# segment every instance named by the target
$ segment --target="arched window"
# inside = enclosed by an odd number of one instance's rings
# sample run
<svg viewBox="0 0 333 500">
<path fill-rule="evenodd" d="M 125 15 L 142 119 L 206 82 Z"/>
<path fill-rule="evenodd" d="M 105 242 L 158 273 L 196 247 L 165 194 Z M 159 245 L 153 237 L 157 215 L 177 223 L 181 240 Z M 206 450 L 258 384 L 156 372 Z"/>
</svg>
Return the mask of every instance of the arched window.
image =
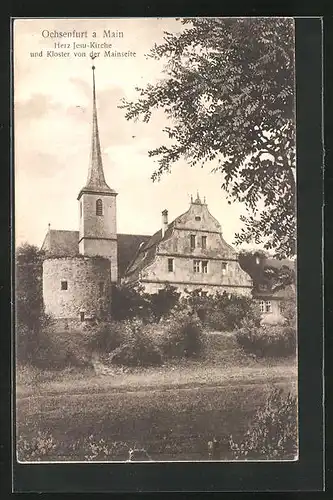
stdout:
<svg viewBox="0 0 333 500">
<path fill-rule="evenodd" d="M 101 216 L 103 215 L 103 204 L 102 199 L 98 199 L 96 202 L 96 215 Z"/>
</svg>

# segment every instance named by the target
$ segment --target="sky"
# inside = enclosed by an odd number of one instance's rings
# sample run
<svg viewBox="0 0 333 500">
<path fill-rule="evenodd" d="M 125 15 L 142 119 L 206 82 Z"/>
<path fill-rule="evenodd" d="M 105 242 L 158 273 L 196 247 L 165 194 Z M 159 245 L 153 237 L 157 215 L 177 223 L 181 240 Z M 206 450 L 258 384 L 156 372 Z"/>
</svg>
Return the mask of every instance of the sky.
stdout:
<svg viewBox="0 0 333 500">
<path fill-rule="evenodd" d="M 101 54 L 94 59 L 98 117 L 105 175 L 108 185 L 117 191 L 117 233 L 152 234 L 161 227 L 161 211 L 167 207 L 170 221 L 188 209 L 191 195 L 205 197 L 210 211 L 220 222 L 225 240 L 231 245 L 241 226 L 240 215 L 246 212 L 241 204 L 228 204 L 225 193 L 221 188 L 221 175 L 211 172 L 213 164 L 191 168 L 184 159 L 174 165 L 172 172 L 163 176 L 159 182 L 152 183 L 151 176 L 157 166 L 153 158 L 148 158 L 148 151 L 166 143 L 166 135 L 162 130 L 169 123 L 162 110 L 153 115 L 149 123 L 126 121 L 124 110 L 118 108 L 122 98 L 134 100 L 139 96 L 134 87 L 156 82 L 163 77 L 163 63 L 146 57 L 153 45 L 163 41 L 164 31 L 177 32 L 181 29 L 181 22 L 171 19 L 136 19 L 19 19 L 14 22 L 14 141 L 15 217 L 16 245 L 26 242 L 41 246 L 50 223 L 52 229 L 78 230 L 79 217 L 77 195 L 87 180 L 91 139 L 92 91 L 91 49 L 74 51 L 87 53 L 82 57 L 74 55 L 73 43 L 112 43 L 111 50 L 136 52 L 136 57 L 109 58 L 104 56 L 105 49 L 95 49 Z M 51 38 L 55 33 L 74 31 L 87 33 L 87 38 Z M 103 38 L 103 31 L 123 32 L 123 37 Z M 69 52 L 68 57 L 48 56 L 48 51 Z M 55 48 L 56 43 L 70 44 L 70 48 Z"/>
</svg>

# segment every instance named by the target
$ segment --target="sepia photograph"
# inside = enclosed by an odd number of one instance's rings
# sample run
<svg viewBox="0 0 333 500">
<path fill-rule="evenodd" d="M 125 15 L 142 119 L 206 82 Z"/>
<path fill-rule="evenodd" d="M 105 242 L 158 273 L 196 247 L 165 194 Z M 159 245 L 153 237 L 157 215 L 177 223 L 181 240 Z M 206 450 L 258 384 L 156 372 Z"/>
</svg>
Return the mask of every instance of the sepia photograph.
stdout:
<svg viewBox="0 0 333 500">
<path fill-rule="evenodd" d="M 194 18 L 63 18 L 15 19 L 13 26 L 13 112 L 15 211 L 14 259 L 15 263 L 15 453 L 18 463 L 157 462 L 298 461 L 298 378 L 297 283 L 295 19 L 288 17 L 198 17 Z"/>
</svg>

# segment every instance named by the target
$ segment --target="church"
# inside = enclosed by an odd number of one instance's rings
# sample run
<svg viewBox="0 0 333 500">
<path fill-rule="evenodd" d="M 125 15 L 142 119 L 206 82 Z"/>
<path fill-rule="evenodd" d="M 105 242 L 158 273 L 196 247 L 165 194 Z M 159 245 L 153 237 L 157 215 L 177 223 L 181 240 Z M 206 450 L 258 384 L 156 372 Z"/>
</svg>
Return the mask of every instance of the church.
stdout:
<svg viewBox="0 0 333 500">
<path fill-rule="evenodd" d="M 168 284 L 176 287 L 180 291 L 199 289 L 208 294 L 216 291 L 251 296 L 253 286 L 252 277 L 240 267 L 237 252 L 224 240 L 220 224 L 209 211 L 206 199 L 201 199 L 199 193 L 192 197 L 187 211 L 169 222 L 167 208 L 161 213 L 161 225 L 153 236 L 117 233 L 117 192 L 107 184 L 104 173 L 98 125 L 95 83 L 95 67 L 93 67 L 91 154 L 87 182 L 78 194 L 79 226 L 78 231 L 56 230 L 49 228 L 42 245 L 45 256 L 43 264 L 43 295 L 45 312 L 53 317 L 62 327 L 77 326 L 82 322 L 107 315 L 112 297 L 112 285 L 121 283 L 130 286 L 140 283 L 148 293 L 156 293 Z"/>
</svg>

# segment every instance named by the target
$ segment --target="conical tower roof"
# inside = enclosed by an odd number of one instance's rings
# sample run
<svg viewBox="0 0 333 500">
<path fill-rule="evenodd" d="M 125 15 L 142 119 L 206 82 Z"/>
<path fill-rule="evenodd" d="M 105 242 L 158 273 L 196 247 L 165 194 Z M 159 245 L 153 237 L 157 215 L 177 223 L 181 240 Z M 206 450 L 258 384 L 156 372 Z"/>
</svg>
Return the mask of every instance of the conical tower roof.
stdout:
<svg viewBox="0 0 333 500">
<path fill-rule="evenodd" d="M 105 179 L 102 158 L 99 134 L 97 114 L 95 79 L 95 66 L 92 66 L 93 76 L 93 94 L 92 133 L 91 148 L 90 161 L 87 182 L 84 188 L 80 191 L 78 199 L 81 195 L 84 192 L 92 193 L 111 194 L 117 194 L 114 190 L 109 187 Z"/>
</svg>

